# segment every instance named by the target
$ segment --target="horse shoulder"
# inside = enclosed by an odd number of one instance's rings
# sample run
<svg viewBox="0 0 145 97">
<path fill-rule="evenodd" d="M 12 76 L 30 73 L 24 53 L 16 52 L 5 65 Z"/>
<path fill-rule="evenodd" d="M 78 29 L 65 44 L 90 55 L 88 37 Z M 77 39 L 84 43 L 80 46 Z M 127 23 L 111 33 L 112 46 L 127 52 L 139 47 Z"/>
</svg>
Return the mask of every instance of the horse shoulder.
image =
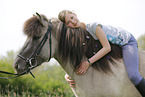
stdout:
<svg viewBox="0 0 145 97">
<path fill-rule="evenodd" d="M 129 79 L 126 72 L 125 67 L 123 60 L 124 59 L 119 59 L 121 60 L 115 60 L 116 64 L 118 64 L 118 67 L 116 67 L 110 64 L 111 68 L 112 69 L 114 74 L 105 74 L 96 70 L 95 71 L 92 67 L 90 68 L 89 69 L 85 75 L 80 75 L 74 74 L 73 77 L 75 79 L 76 83 L 76 88 L 72 89 L 74 90 L 72 91 L 80 97 L 98 97 L 102 96 L 109 97 L 107 96 L 116 97 L 140 97 L 140 95 L 134 86 Z M 142 76 L 145 77 L 145 52 L 139 52 L 139 69 Z"/>
</svg>

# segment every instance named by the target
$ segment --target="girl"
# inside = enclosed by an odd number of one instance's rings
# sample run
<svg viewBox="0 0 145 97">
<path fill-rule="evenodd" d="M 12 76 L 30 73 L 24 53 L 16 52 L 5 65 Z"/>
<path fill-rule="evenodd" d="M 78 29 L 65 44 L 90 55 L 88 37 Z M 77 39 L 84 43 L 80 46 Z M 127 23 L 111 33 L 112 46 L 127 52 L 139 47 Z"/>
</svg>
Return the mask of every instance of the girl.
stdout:
<svg viewBox="0 0 145 97">
<path fill-rule="evenodd" d="M 131 81 L 135 86 L 142 96 L 145 97 L 145 80 L 140 74 L 138 69 L 139 67 L 139 58 L 138 53 L 137 42 L 133 35 L 130 33 L 122 29 L 116 28 L 109 26 L 103 25 L 96 22 L 90 24 L 86 24 L 82 22 L 79 21 L 76 14 L 68 10 L 64 10 L 60 12 L 58 18 L 64 23 L 68 26 L 74 28 L 80 27 L 86 30 L 92 35 L 95 40 L 99 40 L 102 46 L 102 48 L 93 56 L 86 61 L 80 63 L 80 67 L 76 70 L 76 73 L 81 74 L 85 74 L 87 70 L 90 66 L 92 64 L 104 56 L 111 51 L 111 48 L 109 42 L 121 46 L 122 50 L 123 58 L 125 66 L 128 76 Z M 74 80 L 71 80 L 69 76 L 67 74 L 65 77 L 67 81 L 69 81 L 71 86 L 75 86 Z"/>
</svg>

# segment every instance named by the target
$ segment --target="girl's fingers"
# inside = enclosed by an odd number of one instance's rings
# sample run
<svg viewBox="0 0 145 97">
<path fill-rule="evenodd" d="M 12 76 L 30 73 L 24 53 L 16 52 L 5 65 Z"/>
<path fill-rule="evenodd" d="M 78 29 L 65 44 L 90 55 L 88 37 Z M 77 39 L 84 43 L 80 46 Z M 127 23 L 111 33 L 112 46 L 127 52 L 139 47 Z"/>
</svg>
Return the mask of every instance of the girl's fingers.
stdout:
<svg viewBox="0 0 145 97">
<path fill-rule="evenodd" d="M 71 80 L 69 84 L 70 84 L 71 87 L 75 87 L 76 84 L 74 80 Z"/>
<path fill-rule="evenodd" d="M 70 85 L 70 87 L 77 87 L 74 85 Z"/>
<path fill-rule="evenodd" d="M 74 72 L 78 73 L 81 72 L 81 68 L 79 68 Z"/>
<path fill-rule="evenodd" d="M 78 69 L 80 66 L 79 64 L 76 68 Z"/>
<path fill-rule="evenodd" d="M 80 70 L 75 73 L 80 74 L 84 71 L 82 69 Z"/>
<path fill-rule="evenodd" d="M 81 70 L 75 73 L 80 74 L 82 75 L 86 73 L 86 71 L 85 70 Z"/>
<path fill-rule="evenodd" d="M 69 83 L 74 83 L 76 81 L 72 80 L 68 80 Z"/>
<path fill-rule="evenodd" d="M 82 69 L 81 65 L 80 67 L 76 69 L 76 71 L 80 71 Z"/>
<path fill-rule="evenodd" d="M 74 85 L 76 85 L 75 81 L 73 79 L 72 80 L 70 76 L 66 74 L 65 77 L 66 81 L 68 82 L 71 87 L 77 87 Z"/>
<path fill-rule="evenodd" d="M 83 75 L 87 72 L 85 71 L 81 74 Z"/>
<path fill-rule="evenodd" d="M 75 85 L 77 83 L 70 83 L 70 85 Z"/>
<path fill-rule="evenodd" d="M 87 72 L 85 71 L 83 71 L 79 74 L 83 75 Z"/>
</svg>

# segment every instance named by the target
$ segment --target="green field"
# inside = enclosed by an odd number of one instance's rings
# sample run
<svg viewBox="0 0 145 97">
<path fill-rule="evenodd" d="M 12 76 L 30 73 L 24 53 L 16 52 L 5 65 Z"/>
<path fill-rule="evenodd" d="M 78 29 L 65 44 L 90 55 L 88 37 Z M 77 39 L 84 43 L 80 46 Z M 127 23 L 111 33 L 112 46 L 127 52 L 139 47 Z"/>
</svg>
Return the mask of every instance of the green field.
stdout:
<svg viewBox="0 0 145 97">
<path fill-rule="evenodd" d="M 72 93 L 71 89 L 64 78 L 65 73 L 61 67 L 59 65 L 55 64 L 48 63 L 44 63 L 44 64 L 40 66 L 33 70 L 32 71 L 36 78 L 34 78 L 29 74 L 22 76 L 18 78 L 10 79 L 0 79 L 0 97 L 74 97 L 73 93 Z M 12 72 L 14 73 L 14 69 L 12 65 L 14 60 L 15 53 L 12 51 L 10 52 L 8 52 L 7 56 L 1 56 L 0 59 L 0 70 L 2 70 Z M 0 78 L 1 77 L 9 76 L 10 75 L 0 74 Z"/>
</svg>

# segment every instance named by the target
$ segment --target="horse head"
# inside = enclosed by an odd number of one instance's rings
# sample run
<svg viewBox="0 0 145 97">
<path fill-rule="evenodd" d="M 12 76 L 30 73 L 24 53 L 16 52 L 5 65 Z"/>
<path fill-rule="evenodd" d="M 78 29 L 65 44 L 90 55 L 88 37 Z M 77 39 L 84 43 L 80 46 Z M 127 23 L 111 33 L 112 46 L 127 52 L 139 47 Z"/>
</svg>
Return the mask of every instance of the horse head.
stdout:
<svg viewBox="0 0 145 97">
<path fill-rule="evenodd" d="M 54 29 L 51 27 L 56 25 L 52 25 L 51 20 L 48 20 L 46 16 L 45 15 L 41 15 L 37 13 L 35 13 L 37 14 L 27 20 L 24 24 L 23 32 L 27 35 L 27 39 L 24 45 L 18 54 L 18 55 L 15 60 L 14 64 L 14 68 L 15 68 L 18 74 L 25 73 L 27 73 L 32 69 L 42 64 L 42 63 L 50 60 L 51 56 L 53 57 L 55 48 L 55 46 L 52 46 L 51 48 L 51 42 L 53 42 L 55 41 L 55 38 L 53 38 L 54 41 L 51 41 L 51 34 L 54 32 L 56 32 L 55 29 Z M 53 49 L 52 51 L 50 50 Z"/>
</svg>

